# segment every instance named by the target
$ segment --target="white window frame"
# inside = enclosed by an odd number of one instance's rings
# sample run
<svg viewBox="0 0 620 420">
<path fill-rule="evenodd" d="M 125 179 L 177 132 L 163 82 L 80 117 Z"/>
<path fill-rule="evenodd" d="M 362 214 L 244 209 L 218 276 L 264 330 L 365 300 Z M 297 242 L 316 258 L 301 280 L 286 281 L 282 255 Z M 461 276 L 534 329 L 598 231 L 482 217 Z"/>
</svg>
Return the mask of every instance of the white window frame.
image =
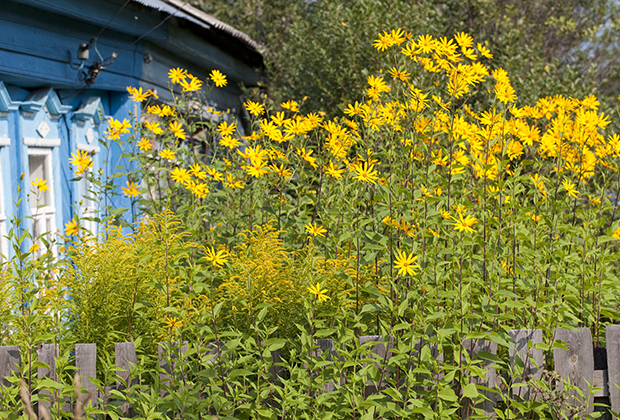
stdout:
<svg viewBox="0 0 620 420">
<path fill-rule="evenodd" d="M 4 195 L 2 171 L 0 169 L 0 261 L 3 259 L 8 259 L 8 241 L 6 237 L 7 235 L 7 221 L 6 214 L 4 206 Z M 0 147 L 3 146 L 1 143 Z"/>
<path fill-rule="evenodd" d="M 79 182 L 78 188 L 79 190 L 79 195 L 81 203 L 80 208 L 80 216 L 83 228 L 87 229 L 92 235 L 97 236 L 98 232 L 98 223 L 93 220 L 84 220 L 84 218 L 95 218 L 97 215 L 97 208 L 95 204 L 96 202 L 92 200 L 94 191 L 94 184 L 88 180 L 86 172 L 84 173 L 82 178 Z M 94 162 L 95 159 L 95 152 L 89 153 Z M 92 173 L 92 169 L 87 172 Z M 88 196 L 91 196 L 89 200 Z"/>
<path fill-rule="evenodd" d="M 39 235 L 48 231 L 47 241 L 52 244 L 56 235 L 56 209 L 54 205 L 55 201 L 54 181 L 53 174 L 53 156 L 51 148 L 28 147 L 28 157 L 33 156 L 43 156 L 45 159 L 45 178 L 47 181 L 49 197 L 49 204 L 38 209 L 36 197 L 31 196 L 30 201 L 30 205 L 33 228 L 33 241 Z M 51 248 L 53 255 L 56 255 L 56 247 L 52 245 Z M 40 255 L 44 249 L 42 249 L 36 253 Z M 28 172 L 30 175 L 30 161 L 29 164 Z M 31 183 L 35 179 L 30 179 Z M 44 245 L 39 243 L 41 247 Z"/>
</svg>

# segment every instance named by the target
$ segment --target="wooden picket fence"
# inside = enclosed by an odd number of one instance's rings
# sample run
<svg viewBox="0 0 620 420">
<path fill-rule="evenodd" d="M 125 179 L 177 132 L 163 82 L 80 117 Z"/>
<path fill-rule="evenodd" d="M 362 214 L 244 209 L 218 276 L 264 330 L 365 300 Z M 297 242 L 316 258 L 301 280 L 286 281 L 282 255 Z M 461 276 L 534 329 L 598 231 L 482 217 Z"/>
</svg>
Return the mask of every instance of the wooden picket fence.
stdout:
<svg viewBox="0 0 620 420">
<path fill-rule="evenodd" d="M 620 386 L 620 325 L 611 325 L 606 327 L 606 348 L 594 348 L 590 331 L 587 327 L 576 330 L 556 329 L 554 339 L 565 341 L 568 351 L 556 347 L 553 351 L 555 370 L 560 376 L 583 390 L 584 395 L 588 396 L 588 384 L 594 387 L 603 387 L 600 391 L 590 396 L 590 404 L 603 401 L 610 405 L 613 411 L 620 412 L 620 390 L 616 385 Z M 514 348 L 509 349 L 510 364 L 514 366 L 517 353 L 525 365 L 526 374 L 539 379 L 542 372 L 535 366 L 543 366 L 543 351 L 527 346 L 542 342 L 543 338 L 542 330 L 510 330 L 509 335 L 515 341 Z M 75 366 L 81 378 L 81 384 L 90 393 L 94 406 L 101 395 L 89 377 L 96 378 L 96 364 L 97 354 L 95 344 L 75 344 Z M 134 342 L 115 343 L 115 362 L 118 376 L 128 383 L 130 378 L 131 369 L 137 362 Z M 19 370 L 20 363 L 20 350 L 18 346 L 0 347 L 0 384 L 6 387 L 11 385 L 7 378 Z M 37 378 L 55 378 L 55 360 L 58 355 L 58 346 L 46 344 L 37 348 L 38 360 L 48 365 L 50 368 L 37 367 Z M 363 336 L 359 338 L 360 346 L 369 342 L 370 351 L 380 358 L 391 358 L 392 339 L 385 348 L 382 336 Z M 497 343 L 483 340 L 464 340 L 462 350 L 468 352 L 471 359 L 475 360 L 480 352 L 497 353 Z M 331 360 L 338 355 L 333 340 L 329 339 L 316 339 L 317 348 L 311 353 L 313 357 Z M 482 391 L 490 399 L 480 405 L 490 418 L 495 417 L 493 409 L 498 401 L 498 394 Z M 165 346 L 161 343 L 158 350 L 161 370 L 160 377 L 163 382 L 167 382 L 167 376 L 171 370 L 164 355 Z M 499 382 L 494 368 L 488 368 L 485 381 L 481 380 L 476 384 L 494 389 Z M 524 399 L 528 399 L 532 390 L 529 386 L 515 388 L 516 395 Z M 335 378 L 334 381 L 325 385 L 325 392 L 336 390 L 337 382 L 344 383 L 346 378 Z M 49 402 L 41 401 L 38 407 L 39 413 L 49 407 Z M 279 350 L 272 352 L 274 364 L 280 360 Z M 280 368 L 274 365 L 270 376 L 276 378 Z M 212 344 L 208 354 L 217 354 L 217 346 Z M 369 381 L 367 389 L 372 388 L 371 392 L 378 392 Z M 180 349 L 180 354 L 187 352 L 187 344 Z M 488 360 L 483 362 L 484 367 L 492 364 Z M 440 359 L 443 355 L 434 355 Z"/>
</svg>

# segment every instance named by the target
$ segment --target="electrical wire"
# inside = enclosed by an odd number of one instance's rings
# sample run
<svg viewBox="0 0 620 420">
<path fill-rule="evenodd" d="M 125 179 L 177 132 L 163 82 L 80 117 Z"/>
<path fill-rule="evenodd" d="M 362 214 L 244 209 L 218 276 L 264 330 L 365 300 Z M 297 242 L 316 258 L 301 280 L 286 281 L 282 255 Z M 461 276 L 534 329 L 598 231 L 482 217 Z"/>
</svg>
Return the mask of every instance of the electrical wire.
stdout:
<svg viewBox="0 0 620 420">
<path fill-rule="evenodd" d="M 120 53 L 131 47 L 162 25 L 169 19 L 173 17 L 186 6 L 190 3 L 187 0 L 185 3 L 172 14 L 169 15 L 158 24 L 145 33 L 130 44 L 124 47 L 116 53 Z"/>
<path fill-rule="evenodd" d="M 123 5 L 116 13 L 108 22 L 99 32 L 94 38 L 95 39 L 97 39 L 109 26 L 112 22 L 120 13 L 129 3 L 132 0 L 126 0 L 126 1 Z"/>
<path fill-rule="evenodd" d="M 189 4 L 188 0 L 180 7 L 177 7 L 175 12 L 171 14 L 131 43 L 117 51 L 113 52 L 111 56 L 105 59 L 104 60 L 97 48 L 97 39 L 108 27 L 111 23 L 131 0 L 127 0 L 124 4 L 110 20 L 105 27 L 101 29 L 97 35 L 89 41 L 88 48 L 94 48 L 101 62 L 95 61 L 88 67 L 87 72 L 82 72 L 81 79 L 86 85 L 83 89 L 92 85 L 101 72 L 114 63 L 120 53 L 130 48 L 166 22 L 166 21 L 175 16 Z"/>
</svg>

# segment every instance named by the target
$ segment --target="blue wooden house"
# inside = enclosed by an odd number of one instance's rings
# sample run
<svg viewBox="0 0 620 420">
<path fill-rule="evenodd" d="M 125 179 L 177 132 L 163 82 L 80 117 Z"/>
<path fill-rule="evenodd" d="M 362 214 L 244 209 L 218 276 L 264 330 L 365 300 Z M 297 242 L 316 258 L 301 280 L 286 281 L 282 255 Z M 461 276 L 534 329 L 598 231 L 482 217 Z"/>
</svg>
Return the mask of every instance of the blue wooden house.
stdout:
<svg viewBox="0 0 620 420">
<path fill-rule="evenodd" d="M 87 198 L 88 186 L 75 180 L 68 158 L 79 149 L 92 154 L 95 170 L 113 171 L 112 162 L 122 162 L 121 151 L 113 147 L 105 157 L 98 141 L 105 132 L 108 116 L 121 121 L 141 114 L 139 105 L 131 100 L 126 90 L 127 85 L 156 91 L 163 103 L 171 98 L 167 75 L 169 68 L 182 67 L 204 81 L 212 69 L 219 69 L 229 80 L 227 87 L 213 92 L 210 99 L 217 108 L 240 112 L 241 85 L 254 86 L 261 80 L 262 58 L 257 45 L 246 35 L 179 0 L 4 0 L 0 9 L 0 152 L 0 254 L 12 255 L 6 237 L 13 216 L 33 216 L 30 228 L 36 233 L 61 231 L 76 213 L 94 217 L 96 210 Z M 33 179 L 46 180 L 50 190 L 36 196 L 31 193 L 29 201 L 16 208 L 18 186 L 25 193 L 30 193 Z M 127 199 L 121 193 L 114 198 L 116 207 L 129 207 Z M 118 190 L 126 182 L 122 179 L 116 179 Z"/>
</svg>

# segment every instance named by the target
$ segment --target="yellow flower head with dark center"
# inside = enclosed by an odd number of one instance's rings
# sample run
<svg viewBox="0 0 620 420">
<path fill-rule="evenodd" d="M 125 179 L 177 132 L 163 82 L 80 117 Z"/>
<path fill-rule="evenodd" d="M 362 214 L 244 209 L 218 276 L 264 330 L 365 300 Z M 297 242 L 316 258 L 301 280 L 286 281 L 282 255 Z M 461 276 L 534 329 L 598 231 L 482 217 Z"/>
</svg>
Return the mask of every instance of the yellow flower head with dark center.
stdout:
<svg viewBox="0 0 620 420">
<path fill-rule="evenodd" d="M 131 182 L 127 181 L 127 188 L 123 187 L 121 188 L 124 194 L 129 197 L 132 198 L 140 195 L 141 191 L 138 184 L 134 182 Z"/>
<path fill-rule="evenodd" d="M 163 159 L 165 159 L 174 160 L 175 156 L 175 153 L 172 151 L 168 149 L 162 149 L 164 150 L 160 151 L 159 156 Z"/>
<path fill-rule="evenodd" d="M 80 226 L 79 221 L 78 221 L 74 219 L 66 224 L 65 225 L 65 234 L 66 236 L 70 236 L 77 235 L 78 234 L 80 230 Z"/>
<path fill-rule="evenodd" d="M 227 252 L 223 250 L 218 251 L 217 252 L 213 246 L 207 247 L 201 247 L 205 250 L 205 254 L 204 259 L 212 263 L 213 266 L 220 267 L 224 265 L 227 261 L 228 256 Z"/>
<path fill-rule="evenodd" d="M 169 125 L 170 130 L 173 132 L 174 136 L 180 139 L 186 139 L 186 135 L 182 127 L 182 126 L 181 122 L 177 121 L 175 122 L 170 122 Z"/>
<path fill-rule="evenodd" d="M 321 287 L 319 282 L 318 281 L 316 285 L 312 285 L 312 283 L 307 289 L 310 293 L 316 295 L 319 301 L 319 302 L 324 301 L 330 300 L 331 298 L 330 297 L 326 295 L 327 289 L 325 289 L 321 290 Z"/>
<path fill-rule="evenodd" d="M 92 158 L 90 156 L 86 151 L 82 150 L 78 150 L 74 155 L 72 152 L 72 158 L 69 159 L 70 163 L 75 167 L 74 172 L 76 176 L 80 175 L 87 171 L 87 170 L 92 168 L 93 164 Z"/>
<path fill-rule="evenodd" d="M 35 179 L 35 180 L 31 182 L 31 185 L 36 188 L 41 192 L 49 191 L 49 187 L 46 180 L 38 178 Z"/>
<path fill-rule="evenodd" d="M 210 74 L 210 78 L 214 83 L 216 87 L 223 87 L 227 85 L 227 80 L 225 75 L 223 74 L 218 70 L 213 70 Z"/>
<path fill-rule="evenodd" d="M 184 80 L 187 75 L 187 71 L 183 69 L 179 68 L 173 68 L 175 69 L 170 69 L 168 76 L 172 83 L 179 83 L 183 80 Z"/>
<path fill-rule="evenodd" d="M 137 144 L 138 149 L 141 151 L 147 151 L 151 149 L 152 148 L 152 144 L 150 140 L 146 138 L 142 138 Z"/>
<path fill-rule="evenodd" d="M 264 107 L 263 105 L 256 102 L 249 101 L 244 103 L 244 105 L 249 113 L 255 116 L 260 116 L 264 111 Z"/>
<path fill-rule="evenodd" d="M 413 275 L 415 269 L 421 267 L 413 263 L 419 258 L 411 253 L 407 254 L 408 253 L 398 250 L 398 254 L 394 263 L 394 268 L 399 270 L 397 275 Z"/>
<path fill-rule="evenodd" d="M 369 183 L 376 184 L 376 180 L 379 179 L 378 173 L 374 168 L 374 164 L 371 163 L 370 165 L 366 162 L 359 162 L 359 163 L 352 165 L 352 170 L 356 175 L 352 178 L 365 182 Z"/>
<path fill-rule="evenodd" d="M 316 236 L 320 236 L 325 237 L 324 233 L 328 232 L 327 231 L 322 225 L 318 225 L 315 221 L 315 223 L 309 223 L 304 226 L 307 232 L 312 235 L 316 237 Z"/>
</svg>

